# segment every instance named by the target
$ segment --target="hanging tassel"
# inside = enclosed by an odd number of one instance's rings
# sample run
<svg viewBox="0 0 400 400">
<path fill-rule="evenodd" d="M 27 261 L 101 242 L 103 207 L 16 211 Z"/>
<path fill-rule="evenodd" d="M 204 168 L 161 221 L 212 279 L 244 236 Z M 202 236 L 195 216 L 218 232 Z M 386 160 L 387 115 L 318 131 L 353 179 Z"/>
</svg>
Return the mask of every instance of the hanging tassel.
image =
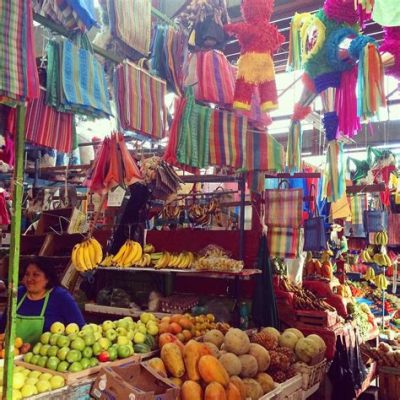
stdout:
<svg viewBox="0 0 400 400">
<path fill-rule="evenodd" d="M 322 195 L 330 202 L 334 202 L 338 200 L 342 197 L 345 190 L 345 173 L 343 153 L 343 144 L 335 140 L 328 143 L 327 152 L 327 159 L 325 172 L 323 186 L 323 191 Z"/>
<path fill-rule="evenodd" d="M 367 21 L 371 19 L 372 12 L 374 4 L 374 0 L 355 0 L 355 7 L 358 13 L 361 27 L 364 28 Z"/>
<path fill-rule="evenodd" d="M 342 72 L 340 86 L 337 91 L 335 101 L 335 110 L 339 119 L 338 132 L 346 136 L 351 137 L 357 134 L 361 127 L 359 118 L 357 114 L 357 98 L 356 94 L 357 78 L 357 69 L 355 67 L 350 70 Z"/>
<path fill-rule="evenodd" d="M 308 13 L 302 13 L 300 14 L 296 13 L 293 17 L 291 21 L 289 37 L 289 49 L 287 69 L 288 71 L 301 70 L 303 67 L 302 60 L 303 56 L 302 51 L 302 47 L 301 28 L 304 23 L 309 19 L 310 19 L 312 15 Z"/>
<path fill-rule="evenodd" d="M 358 73 L 358 116 L 366 120 L 376 116 L 380 107 L 386 106 L 386 100 L 384 92 L 384 72 L 381 57 L 375 45 L 369 43 L 361 49 Z"/>
<path fill-rule="evenodd" d="M 290 126 L 288 138 L 287 153 L 287 165 L 290 172 L 296 172 L 301 170 L 301 161 L 302 139 L 302 134 L 301 123 L 298 121 L 292 121 Z"/>
</svg>

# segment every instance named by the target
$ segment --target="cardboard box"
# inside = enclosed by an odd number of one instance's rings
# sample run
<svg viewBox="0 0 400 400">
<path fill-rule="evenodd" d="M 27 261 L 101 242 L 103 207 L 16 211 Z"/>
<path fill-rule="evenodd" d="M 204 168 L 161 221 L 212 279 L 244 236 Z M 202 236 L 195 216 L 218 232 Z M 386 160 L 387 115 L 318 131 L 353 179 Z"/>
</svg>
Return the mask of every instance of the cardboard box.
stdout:
<svg viewBox="0 0 400 400">
<path fill-rule="evenodd" d="M 116 367 L 105 367 L 101 369 L 93 386 L 91 393 L 93 397 L 100 400 L 176 400 L 179 394 L 179 388 L 171 383 L 168 379 L 162 377 L 144 363 L 139 363 L 130 362 Z"/>
</svg>

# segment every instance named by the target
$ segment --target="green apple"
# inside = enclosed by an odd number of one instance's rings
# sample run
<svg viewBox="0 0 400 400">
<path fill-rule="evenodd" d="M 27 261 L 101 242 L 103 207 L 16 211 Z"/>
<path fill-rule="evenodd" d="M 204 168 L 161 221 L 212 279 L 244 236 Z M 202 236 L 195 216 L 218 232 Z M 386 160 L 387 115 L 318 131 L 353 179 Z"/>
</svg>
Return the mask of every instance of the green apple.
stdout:
<svg viewBox="0 0 400 400">
<path fill-rule="evenodd" d="M 132 341 L 136 332 L 134 330 L 130 330 L 126 333 L 128 334 L 126 335 L 128 339 Z"/>
<path fill-rule="evenodd" d="M 38 379 L 41 374 L 41 372 L 36 370 L 32 371 L 31 370 L 29 374 L 28 377 L 29 378 L 36 378 Z"/>
<path fill-rule="evenodd" d="M 118 327 L 116 330 L 117 335 L 120 336 L 127 336 L 128 330 L 130 328 Z"/>
<path fill-rule="evenodd" d="M 83 369 L 86 369 L 90 367 L 90 359 L 86 358 L 82 358 L 80 361 L 80 363 Z"/>
<path fill-rule="evenodd" d="M 24 362 L 30 363 L 31 360 L 33 356 L 33 353 L 31 352 L 27 352 L 29 353 L 24 354 L 23 358 Z"/>
<path fill-rule="evenodd" d="M 145 324 L 151 319 L 151 317 L 150 313 L 144 312 L 140 315 L 140 321 Z"/>
<path fill-rule="evenodd" d="M 81 338 L 79 337 L 72 341 L 70 345 L 71 349 L 80 351 L 84 351 L 83 350 L 86 346 L 85 341 Z"/>
<path fill-rule="evenodd" d="M 42 356 L 46 356 L 51 346 L 48 344 L 46 345 L 42 345 L 39 353 Z"/>
<path fill-rule="evenodd" d="M 93 352 L 93 353 L 96 357 L 97 356 L 101 353 L 102 349 L 100 344 L 97 342 L 92 346 Z"/>
<path fill-rule="evenodd" d="M 30 362 L 31 364 L 36 365 L 37 365 L 40 358 L 40 355 L 36 354 L 34 354 L 31 359 Z"/>
<path fill-rule="evenodd" d="M 82 354 L 84 358 L 88 358 L 90 359 L 93 355 L 93 351 L 92 347 L 86 347 L 82 352 Z"/>
<path fill-rule="evenodd" d="M 28 376 L 29 375 L 31 371 L 29 369 L 25 369 L 21 372 L 26 376 Z M 2 381 L 1 382 L 2 384 Z"/>
<path fill-rule="evenodd" d="M 102 323 L 102 328 L 104 332 L 110 329 L 114 329 L 115 325 L 113 321 L 109 320 L 107 320 Z"/>
<path fill-rule="evenodd" d="M 62 361 L 64 361 L 65 360 L 67 355 L 70 350 L 70 348 L 65 346 L 61 348 L 57 351 L 57 358 Z"/>
<path fill-rule="evenodd" d="M 130 351 L 130 354 L 128 355 L 132 356 L 134 353 L 134 348 L 132 344 L 129 344 L 127 345 Z"/>
<path fill-rule="evenodd" d="M 121 345 L 119 346 L 118 347 L 118 357 L 121 358 L 126 358 L 130 356 L 130 350 L 128 346 L 126 345 Z"/>
<path fill-rule="evenodd" d="M 112 342 L 114 342 L 116 339 L 118 335 L 116 331 L 113 329 L 108 329 L 105 333 L 105 337 L 111 341 Z"/>
<path fill-rule="evenodd" d="M 20 389 L 21 394 L 23 398 L 30 397 L 34 395 L 36 390 L 34 385 L 26 384 Z"/>
<path fill-rule="evenodd" d="M 69 367 L 69 363 L 66 361 L 62 361 L 58 364 L 57 369 L 57 371 L 60 372 L 65 372 L 67 371 Z"/>
<path fill-rule="evenodd" d="M 28 378 L 25 380 L 25 384 L 36 385 L 39 380 L 38 378 Z"/>
<path fill-rule="evenodd" d="M 57 343 L 59 339 L 62 336 L 59 334 L 52 334 L 50 338 L 49 343 L 51 345 L 57 345 Z"/>
<path fill-rule="evenodd" d="M 71 339 L 67 336 L 60 336 L 57 341 L 57 346 L 60 348 L 64 347 L 68 347 L 70 345 Z"/>
<path fill-rule="evenodd" d="M 82 327 L 81 331 L 84 331 L 88 333 L 90 332 L 93 333 L 96 331 L 97 331 L 97 325 L 93 324 L 86 324 Z"/>
<path fill-rule="evenodd" d="M 100 331 L 96 331 L 95 333 L 94 331 L 94 335 L 95 341 L 97 341 L 102 337 L 102 333 Z"/>
<path fill-rule="evenodd" d="M 128 321 L 124 319 L 121 319 L 116 322 L 117 329 L 118 328 L 123 328 L 127 330 L 128 328 L 129 330 L 129 323 Z"/>
<path fill-rule="evenodd" d="M 71 323 L 67 325 L 65 329 L 65 332 L 68 336 L 70 334 L 77 333 L 79 332 L 79 328 L 78 324 L 74 323 Z"/>
<path fill-rule="evenodd" d="M 49 357 L 53 357 L 56 356 L 59 349 L 59 347 L 55 346 L 51 346 L 48 351 L 47 354 Z"/>
<path fill-rule="evenodd" d="M 45 372 L 47 373 L 43 373 L 39 376 L 39 380 L 48 380 L 46 381 L 50 380 L 53 375 L 54 374 L 49 373 Z"/>
<path fill-rule="evenodd" d="M 69 366 L 68 371 L 71 372 L 79 372 L 83 370 L 82 365 L 81 366 L 80 362 L 74 362 Z"/>
<path fill-rule="evenodd" d="M 39 393 L 44 393 L 52 390 L 52 388 L 50 382 L 45 380 L 41 380 L 43 381 L 39 381 L 36 386 Z"/>
<path fill-rule="evenodd" d="M 68 334 L 68 338 L 71 340 L 69 341 L 72 341 L 79 337 L 78 334 L 74 333 L 69 335 Z"/>
<path fill-rule="evenodd" d="M 70 350 L 67 354 L 66 359 L 69 363 L 73 363 L 79 361 L 82 357 L 82 355 L 80 351 L 76 350 Z"/>
<path fill-rule="evenodd" d="M 13 383 L 12 385 L 13 389 L 17 389 L 18 390 L 22 388 L 25 382 L 26 378 L 26 376 L 20 372 L 18 372 L 13 375 Z"/>
<path fill-rule="evenodd" d="M 127 336 L 118 336 L 117 343 L 119 345 L 125 345 L 129 344 L 130 341 Z"/>
<path fill-rule="evenodd" d="M 111 346 L 108 350 L 109 356 L 110 361 L 115 361 L 118 357 L 118 352 L 117 347 L 115 347 Z"/>
<path fill-rule="evenodd" d="M 142 332 L 137 332 L 134 337 L 134 340 L 135 344 L 141 344 L 145 342 L 146 338 L 145 334 L 141 333 Z"/>
<path fill-rule="evenodd" d="M 99 363 L 100 362 L 96 359 L 98 358 L 92 357 L 90 360 L 90 367 L 94 367 L 98 365 Z"/>
<path fill-rule="evenodd" d="M 95 338 L 94 333 L 88 333 L 84 335 L 83 338 L 84 341 L 86 346 L 91 346 L 95 343 L 96 339 Z"/>
<path fill-rule="evenodd" d="M 138 333 L 139 332 L 143 334 L 146 334 L 147 333 L 147 329 L 145 325 L 139 325 L 138 329 Z"/>
<path fill-rule="evenodd" d="M 158 326 L 155 323 L 154 325 L 150 325 L 147 329 L 148 334 L 153 335 L 151 336 L 156 336 L 158 334 L 159 330 Z"/>
<path fill-rule="evenodd" d="M 52 332 L 44 332 L 40 337 L 40 342 L 43 344 L 49 344 L 49 341 L 52 334 L 50 333 Z"/>
<path fill-rule="evenodd" d="M 12 391 L 12 399 L 14 400 L 18 400 L 22 399 L 22 395 L 20 390 L 14 389 Z"/>
<path fill-rule="evenodd" d="M 58 365 L 60 361 L 57 357 L 53 356 L 52 356 L 50 357 L 49 357 L 46 364 L 46 368 L 47 368 L 54 371 L 56 370 Z"/>
<path fill-rule="evenodd" d="M 42 346 L 43 345 L 39 342 L 35 344 L 32 350 L 32 351 L 35 355 L 40 354 L 40 350 Z"/>
<path fill-rule="evenodd" d="M 65 325 L 60 322 L 56 322 L 52 324 L 50 328 L 50 332 L 54 334 L 63 334 L 65 330 Z"/>
<path fill-rule="evenodd" d="M 46 366 L 47 361 L 48 357 L 46 356 L 41 356 L 39 359 L 38 363 L 36 364 L 39 366 L 43 368 Z"/>
<path fill-rule="evenodd" d="M 65 385 L 65 381 L 64 378 L 58 375 L 54 375 L 50 380 L 51 389 L 53 390 L 58 389 L 64 386 Z"/>
<path fill-rule="evenodd" d="M 108 349 L 111 345 L 111 343 L 109 339 L 105 338 L 100 338 L 98 342 L 102 350 L 108 350 Z"/>
</svg>

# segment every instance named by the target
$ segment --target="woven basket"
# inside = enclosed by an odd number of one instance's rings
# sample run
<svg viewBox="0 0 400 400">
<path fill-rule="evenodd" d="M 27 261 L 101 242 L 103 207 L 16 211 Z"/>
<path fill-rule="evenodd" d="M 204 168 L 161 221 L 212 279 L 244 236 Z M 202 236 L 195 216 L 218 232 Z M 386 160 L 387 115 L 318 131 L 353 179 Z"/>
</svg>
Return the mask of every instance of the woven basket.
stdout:
<svg viewBox="0 0 400 400">
<path fill-rule="evenodd" d="M 302 389 L 305 391 L 318 384 L 321 382 L 325 374 L 327 362 L 325 358 L 319 363 L 315 365 L 310 366 L 302 362 L 298 362 L 294 365 L 296 372 L 302 374 Z"/>
</svg>

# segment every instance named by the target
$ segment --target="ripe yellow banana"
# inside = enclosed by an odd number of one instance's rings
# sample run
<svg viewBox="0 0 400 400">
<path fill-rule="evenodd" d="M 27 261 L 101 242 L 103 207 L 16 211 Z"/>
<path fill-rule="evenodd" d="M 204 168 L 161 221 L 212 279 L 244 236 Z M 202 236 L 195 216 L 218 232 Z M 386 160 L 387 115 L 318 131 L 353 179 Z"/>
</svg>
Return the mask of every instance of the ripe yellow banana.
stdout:
<svg viewBox="0 0 400 400">
<path fill-rule="evenodd" d="M 110 267 L 112 264 L 112 260 L 113 256 L 111 255 L 106 255 L 106 256 L 102 262 L 100 264 L 101 266 L 106 267 Z"/>
<path fill-rule="evenodd" d="M 112 263 L 118 265 L 120 261 L 126 250 L 127 244 L 127 242 L 125 242 L 121 247 L 115 256 L 113 256 L 112 261 Z"/>
<path fill-rule="evenodd" d="M 130 260 L 133 249 L 133 243 L 131 240 L 127 240 L 126 245 L 125 251 L 120 260 L 119 261 L 119 266 L 124 268 L 129 266 L 129 260 Z"/>
<path fill-rule="evenodd" d="M 124 259 L 123 258 L 122 265 L 124 267 L 128 267 L 136 263 L 141 259 L 142 255 L 142 248 L 140 244 L 140 243 L 129 240 L 129 251 Z"/>
<path fill-rule="evenodd" d="M 155 265 L 155 268 L 158 269 L 166 268 L 169 265 L 171 257 L 172 257 L 170 253 L 168 252 L 164 252 Z"/>
<path fill-rule="evenodd" d="M 95 256 L 95 261 L 96 265 L 99 265 L 103 258 L 103 252 L 101 244 L 93 237 L 92 236 L 89 240 L 89 242 L 92 246 L 94 250 Z"/>
<path fill-rule="evenodd" d="M 77 252 L 79 248 L 79 246 L 81 245 L 77 244 L 73 247 L 73 249 L 71 253 L 71 261 L 73 266 L 77 269 L 78 267 Z"/>
</svg>

